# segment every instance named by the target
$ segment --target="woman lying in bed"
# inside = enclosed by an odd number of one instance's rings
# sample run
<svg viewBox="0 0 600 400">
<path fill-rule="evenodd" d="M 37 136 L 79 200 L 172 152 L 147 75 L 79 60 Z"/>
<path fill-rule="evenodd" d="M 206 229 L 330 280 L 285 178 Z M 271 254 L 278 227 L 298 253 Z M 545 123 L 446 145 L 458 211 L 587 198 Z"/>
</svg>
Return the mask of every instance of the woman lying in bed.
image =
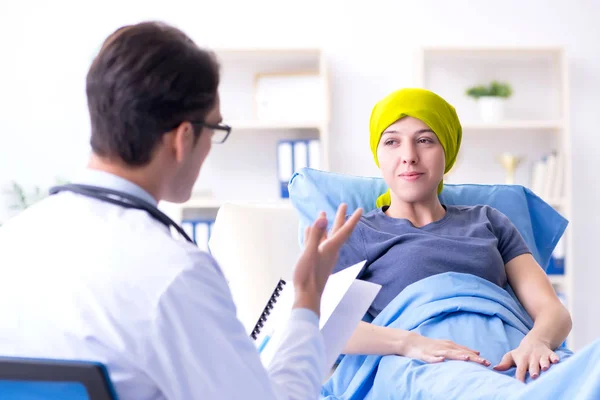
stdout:
<svg viewBox="0 0 600 400">
<path fill-rule="evenodd" d="M 516 366 L 516 378 L 524 382 L 528 371 L 533 380 L 560 359 L 554 351 L 565 339 L 571 330 L 571 317 L 557 297 L 544 271 L 536 262 L 520 234 L 506 216 L 489 206 L 451 206 L 441 204 L 438 196 L 443 186 L 443 176 L 454 165 L 461 143 L 461 125 L 453 107 L 436 94 L 422 89 L 404 89 L 391 94 L 378 103 L 373 110 L 370 123 L 370 141 L 372 153 L 390 190 L 377 200 L 378 208 L 362 217 L 351 238 L 342 249 L 336 272 L 367 258 L 367 267 L 361 279 L 381 284 L 382 289 L 369 310 L 370 316 L 374 318 L 405 288 L 413 283 L 433 275 L 451 271 L 476 275 L 502 287 L 509 283 L 517 297 L 534 321 L 534 326 L 517 347 L 506 354 L 494 369 L 504 371 Z M 345 348 L 344 354 L 400 355 L 430 363 L 452 360 L 463 360 L 489 366 L 491 362 L 480 357 L 480 349 L 470 349 L 450 341 L 428 338 L 415 333 L 361 322 Z"/>
</svg>

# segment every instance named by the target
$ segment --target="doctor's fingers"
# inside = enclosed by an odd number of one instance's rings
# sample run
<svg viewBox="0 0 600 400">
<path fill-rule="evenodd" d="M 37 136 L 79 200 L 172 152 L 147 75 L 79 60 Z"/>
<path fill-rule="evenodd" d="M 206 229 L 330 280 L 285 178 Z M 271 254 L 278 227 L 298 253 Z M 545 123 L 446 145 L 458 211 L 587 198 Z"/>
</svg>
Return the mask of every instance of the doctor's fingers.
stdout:
<svg viewBox="0 0 600 400">
<path fill-rule="evenodd" d="M 333 247 L 337 252 L 343 244 L 348 240 L 360 219 L 362 215 L 362 209 L 358 208 L 335 232 L 332 232 L 328 240 L 323 244 L 329 247 Z"/>
<path fill-rule="evenodd" d="M 318 217 L 312 225 L 306 229 L 305 234 L 305 250 L 312 251 L 317 251 L 319 245 L 326 236 L 327 220 L 324 212 L 321 212 Z"/>
<path fill-rule="evenodd" d="M 341 203 L 337 210 L 333 225 L 330 232 L 333 234 L 339 230 L 343 224 L 344 223 L 347 210 L 347 206 L 345 203 Z"/>
</svg>

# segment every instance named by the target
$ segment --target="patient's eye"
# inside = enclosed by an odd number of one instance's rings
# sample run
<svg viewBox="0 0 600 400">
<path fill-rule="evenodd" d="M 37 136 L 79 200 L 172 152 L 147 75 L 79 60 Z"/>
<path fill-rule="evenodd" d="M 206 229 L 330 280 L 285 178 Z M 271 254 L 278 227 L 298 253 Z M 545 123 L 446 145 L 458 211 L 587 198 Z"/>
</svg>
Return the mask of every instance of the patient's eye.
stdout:
<svg viewBox="0 0 600 400">
<path fill-rule="evenodd" d="M 387 139 L 386 141 L 385 139 L 384 145 L 388 146 L 397 144 L 398 141 L 395 139 Z"/>
<path fill-rule="evenodd" d="M 417 142 L 419 143 L 428 144 L 432 144 L 434 143 L 433 139 L 432 139 L 428 137 L 420 137 Z"/>
</svg>

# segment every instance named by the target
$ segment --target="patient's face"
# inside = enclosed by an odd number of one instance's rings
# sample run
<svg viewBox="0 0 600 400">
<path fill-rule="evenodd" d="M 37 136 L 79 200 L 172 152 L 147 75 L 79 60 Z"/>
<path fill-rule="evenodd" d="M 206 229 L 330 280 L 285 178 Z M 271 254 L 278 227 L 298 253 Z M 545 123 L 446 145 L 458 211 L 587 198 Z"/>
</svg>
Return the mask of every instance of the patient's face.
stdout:
<svg viewBox="0 0 600 400">
<path fill-rule="evenodd" d="M 437 196 L 437 188 L 439 183 L 443 178 L 445 166 L 445 156 L 443 148 L 434 132 L 421 120 L 411 117 L 404 117 L 387 128 L 382 135 L 378 146 L 377 153 L 379 162 L 383 177 L 393 193 L 391 194 L 398 200 L 412 203 L 431 199 L 432 196 Z"/>
</svg>

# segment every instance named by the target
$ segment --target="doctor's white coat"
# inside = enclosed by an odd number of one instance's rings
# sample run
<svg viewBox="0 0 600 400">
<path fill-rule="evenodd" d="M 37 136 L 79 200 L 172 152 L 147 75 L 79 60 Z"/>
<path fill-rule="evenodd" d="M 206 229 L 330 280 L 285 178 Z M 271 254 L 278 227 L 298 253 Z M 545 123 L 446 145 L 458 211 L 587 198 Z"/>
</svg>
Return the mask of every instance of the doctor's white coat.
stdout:
<svg viewBox="0 0 600 400">
<path fill-rule="evenodd" d="M 319 332 L 317 315 L 307 310 L 295 310 L 282 348 L 268 372 L 263 369 L 258 354 L 235 315 L 235 308 L 226 281 L 212 257 L 191 244 L 171 236 L 170 231 L 143 211 L 124 208 L 72 193 L 66 192 L 51 196 L 10 220 L 0 230 L 0 355 L 49 358 L 94 360 L 106 363 L 120 399 L 234 399 L 317 398 L 325 374 L 322 336 Z M 102 185 L 148 198 L 148 194 L 129 182 L 105 173 L 89 170 L 83 183 Z"/>
</svg>

